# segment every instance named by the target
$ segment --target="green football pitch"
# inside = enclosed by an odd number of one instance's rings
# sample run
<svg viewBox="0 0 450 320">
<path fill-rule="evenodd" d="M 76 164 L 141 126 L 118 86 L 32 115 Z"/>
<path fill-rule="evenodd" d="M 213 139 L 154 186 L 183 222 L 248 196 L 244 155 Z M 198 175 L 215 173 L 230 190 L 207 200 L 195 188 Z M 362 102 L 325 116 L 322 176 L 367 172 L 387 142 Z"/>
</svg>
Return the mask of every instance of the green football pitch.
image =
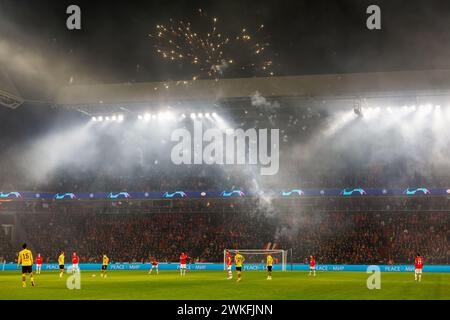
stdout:
<svg viewBox="0 0 450 320">
<path fill-rule="evenodd" d="M 415 282 L 413 273 L 381 273 L 381 289 L 369 290 L 366 285 L 368 274 L 361 272 L 330 272 L 318 273 L 316 277 L 309 277 L 307 272 L 273 272 L 273 280 L 266 280 L 265 272 L 253 271 L 244 272 L 242 281 L 238 283 L 234 280 L 227 280 L 224 272 L 212 271 L 192 271 L 182 278 L 177 271 L 161 271 L 159 275 L 153 274 L 149 275 L 141 271 L 110 271 L 107 278 L 101 278 L 99 272 L 92 272 L 86 271 L 81 273 L 80 289 L 69 290 L 65 284 L 69 276 L 67 273 L 60 279 L 57 271 L 47 271 L 35 276 L 36 287 L 31 287 L 27 278 L 27 288 L 22 288 L 20 272 L 6 271 L 0 273 L 0 300 L 29 299 L 124 299 L 189 300 L 204 299 L 208 300 L 221 299 L 247 299 L 288 299 L 317 299 L 321 300 L 352 299 L 450 299 L 450 274 L 440 273 L 425 273 L 420 283 Z"/>
</svg>

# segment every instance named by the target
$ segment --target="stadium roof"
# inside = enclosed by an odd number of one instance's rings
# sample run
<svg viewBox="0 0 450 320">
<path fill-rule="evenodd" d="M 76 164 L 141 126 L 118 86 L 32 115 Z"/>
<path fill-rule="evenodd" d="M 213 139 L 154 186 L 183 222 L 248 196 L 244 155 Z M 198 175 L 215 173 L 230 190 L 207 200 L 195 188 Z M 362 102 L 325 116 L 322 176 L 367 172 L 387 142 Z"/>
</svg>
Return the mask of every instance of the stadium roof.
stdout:
<svg viewBox="0 0 450 320">
<path fill-rule="evenodd" d="M 247 99 L 257 92 L 267 98 L 293 97 L 297 99 L 365 99 L 385 97 L 438 96 L 450 95 L 450 70 L 426 70 L 422 71 L 407 71 L 376 73 L 364 73 L 321 75 L 294 76 L 259 78 L 248 78 L 209 80 L 163 82 L 143 83 L 108 84 L 65 86 L 58 93 L 55 103 L 60 106 L 91 111 L 96 108 L 111 108 L 115 106 L 125 106 L 130 109 L 135 105 L 158 105 L 179 102 L 190 102 L 207 103 L 238 99 Z"/>
<path fill-rule="evenodd" d="M 14 109 L 20 106 L 24 102 L 20 95 L 13 83 L 10 79 L 8 75 L 4 70 L 0 69 L 0 105 L 2 105 Z"/>
</svg>

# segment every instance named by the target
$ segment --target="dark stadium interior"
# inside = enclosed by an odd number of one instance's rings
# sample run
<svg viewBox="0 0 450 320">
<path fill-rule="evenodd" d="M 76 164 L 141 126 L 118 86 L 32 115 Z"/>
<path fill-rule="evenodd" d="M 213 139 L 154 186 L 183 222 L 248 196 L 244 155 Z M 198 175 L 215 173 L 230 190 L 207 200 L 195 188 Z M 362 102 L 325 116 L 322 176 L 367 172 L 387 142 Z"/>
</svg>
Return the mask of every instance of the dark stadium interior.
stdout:
<svg viewBox="0 0 450 320">
<path fill-rule="evenodd" d="M 78 34 L 65 28 L 67 1 L 33 1 L 26 11 L 14 6 L 22 0 L 0 0 L 0 69 L 7 75 L 0 79 L 0 89 L 25 99 L 20 107 L 13 109 L 0 105 L 0 189 L 2 193 L 27 191 L 60 193 L 200 191 L 242 190 L 262 196 L 226 199 L 221 198 L 170 200 L 165 199 L 75 200 L 0 198 L 0 262 L 16 262 L 20 245 L 26 241 L 33 252 L 42 254 L 46 262 L 56 262 L 60 250 L 78 252 L 81 262 L 100 262 L 102 253 L 107 252 L 113 262 L 148 262 L 153 258 L 166 262 L 176 262 L 181 251 L 187 252 L 198 262 L 222 262 L 224 248 L 289 249 L 289 263 L 307 263 L 311 254 L 322 264 L 413 264 L 418 251 L 430 265 L 450 265 L 450 93 L 449 2 L 429 1 L 407 5 L 392 1 L 382 1 L 386 24 L 379 33 L 367 33 L 365 26 L 365 7 L 372 1 L 297 1 L 280 3 L 276 1 L 240 2 L 145 1 L 131 4 L 79 1 L 86 24 Z M 267 47 L 275 72 L 269 76 L 264 68 L 256 70 L 226 68 L 213 76 L 195 77 L 196 67 L 184 62 L 161 61 L 149 36 L 156 24 L 165 23 L 169 18 L 191 20 L 197 17 L 197 5 L 223 19 L 226 30 L 237 26 L 226 21 L 244 21 L 249 27 L 263 24 L 271 45 Z M 208 129 L 225 123 L 227 127 L 245 129 L 279 129 L 279 171 L 273 175 L 261 175 L 257 165 L 175 165 L 171 159 L 171 131 L 180 128 L 193 131 L 192 112 Z M 344 197 L 332 196 L 283 199 L 262 195 L 266 190 L 355 188 L 400 189 L 422 188 L 442 190 L 438 195 Z M 217 88 L 211 95 L 221 91 L 238 93 L 231 98 L 218 95 L 214 101 L 192 98 L 204 88 Z M 263 78 L 269 85 L 244 96 L 240 91 Z M 100 90 L 96 85 L 103 85 L 112 102 L 105 102 L 85 92 Z M 155 118 L 159 111 L 172 112 L 181 118 L 171 122 Z M 329 78 L 305 78 L 301 81 L 287 76 L 330 74 Z M 125 91 L 141 103 L 133 103 L 115 98 Z M 120 113 L 126 117 L 122 123 L 102 120 Z M 222 122 L 206 121 L 206 113 L 217 113 Z M 387 92 L 378 90 L 392 84 L 400 88 Z M 278 83 L 290 84 L 287 95 Z M 142 121 L 148 111 L 156 120 Z M 374 91 L 360 92 L 359 88 L 367 88 L 373 85 Z M 408 79 L 421 79 L 419 84 L 413 85 Z M 38 10 L 43 2 L 48 2 L 45 10 Z M 400 77 L 392 71 L 406 71 Z M 90 103 L 77 103 L 77 97 Z"/>
</svg>

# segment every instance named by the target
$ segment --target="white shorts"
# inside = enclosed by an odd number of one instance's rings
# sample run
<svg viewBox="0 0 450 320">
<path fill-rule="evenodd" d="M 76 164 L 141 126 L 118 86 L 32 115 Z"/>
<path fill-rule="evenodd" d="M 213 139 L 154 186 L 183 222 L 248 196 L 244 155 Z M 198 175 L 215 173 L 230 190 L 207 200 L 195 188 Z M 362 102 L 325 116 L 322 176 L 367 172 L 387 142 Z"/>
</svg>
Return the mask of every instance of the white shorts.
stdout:
<svg viewBox="0 0 450 320">
<path fill-rule="evenodd" d="M 41 268 L 43 266 L 41 264 L 37 264 L 36 266 L 37 268 Z"/>
<path fill-rule="evenodd" d="M 186 269 L 186 264 L 180 264 L 180 269 Z"/>
<path fill-rule="evenodd" d="M 73 264 L 72 267 L 73 271 L 74 270 L 80 269 L 79 268 L 78 264 Z"/>
<path fill-rule="evenodd" d="M 415 272 L 415 274 L 422 274 L 422 269 L 417 269 L 416 267 Z"/>
<path fill-rule="evenodd" d="M 231 270 L 232 269 L 232 265 L 227 265 L 227 270 Z"/>
<path fill-rule="evenodd" d="M 315 266 L 310 266 L 310 270 L 315 270 Z"/>
<path fill-rule="evenodd" d="M 158 265 L 153 265 L 152 264 L 151 269 L 155 268 L 158 269 Z"/>
</svg>

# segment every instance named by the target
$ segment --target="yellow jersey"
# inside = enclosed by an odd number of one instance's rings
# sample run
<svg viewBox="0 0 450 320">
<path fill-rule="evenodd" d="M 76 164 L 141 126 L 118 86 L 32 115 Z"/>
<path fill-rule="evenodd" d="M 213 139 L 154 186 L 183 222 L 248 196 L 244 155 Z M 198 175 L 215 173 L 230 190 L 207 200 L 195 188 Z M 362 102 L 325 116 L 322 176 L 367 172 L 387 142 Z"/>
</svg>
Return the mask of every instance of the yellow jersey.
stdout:
<svg viewBox="0 0 450 320">
<path fill-rule="evenodd" d="M 245 259 L 244 258 L 240 253 L 236 254 L 234 258 L 236 267 L 242 267 L 242 265 Z"/>
<path fill-rule="evenodd" d="M 27 249 L 24 249 L 19 252 L 18 261 L 18 265 L 22 264 L 22 266 L 32 266 L 33 264 L 33 258 L 32 253 L 31 251 Z"/>
<path fill-rule="evenodd" d="M 272 266 L 273 264 L 273 259 L 271 255 L 268 255 L 267 258 L 267 266 Z"/>
<path fill-rule="evenodd" d="M 58 258 L 58 264 L 60 265 L 64 265 L 64 262 L 65 258 L 64 254 L 61 254 Z"/>
<path fill-rule="evenodd" d="M 103 265 L 108 265 L 109 261 L 109 259 L 106 255 L 104 256 L 103 257 Z"/>
</svg>

